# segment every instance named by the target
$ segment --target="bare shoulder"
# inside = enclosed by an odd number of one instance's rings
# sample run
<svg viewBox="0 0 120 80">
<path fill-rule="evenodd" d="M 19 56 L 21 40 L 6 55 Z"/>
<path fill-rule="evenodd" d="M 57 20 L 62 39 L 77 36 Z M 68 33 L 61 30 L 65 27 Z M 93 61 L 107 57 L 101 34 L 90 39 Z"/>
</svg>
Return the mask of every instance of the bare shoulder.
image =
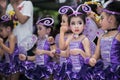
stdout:
<svg viewBox="0 0 120 80">
<path fill-rule="evenodd" d="M 15 41 L 16 43 L 17 40 L 15 35 L 13 34 L 11 34 L 9 38 L 10 41 Z"/>
<path fill-rule="evenodd" d="M 120 41 L 120 32 L 119 32 L 116 37 L 117 40 Z"/>
<path fill-rule="evenodd" d="M 84 40 L 81 41 L 89 41 L 88 37 L 84 35 L 82 35 L 82 39 Z"/>
</svg>

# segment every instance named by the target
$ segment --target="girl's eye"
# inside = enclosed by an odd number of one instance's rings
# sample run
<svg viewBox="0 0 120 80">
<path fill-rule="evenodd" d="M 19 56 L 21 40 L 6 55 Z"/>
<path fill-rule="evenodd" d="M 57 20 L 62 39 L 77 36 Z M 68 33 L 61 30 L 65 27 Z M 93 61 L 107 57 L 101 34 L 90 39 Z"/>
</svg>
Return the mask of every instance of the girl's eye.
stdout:
<svg viewBox="0 0 120 80">
<path fill-rule="evenodd" d="M 79 24 L 81 25 L 82 23 L 80 20 Z"/>
<path fill-rule="evenodd" d="M 42 30 L 42 28 L 40 27 L 37 29 Z"/>
<path fill-rule="evenodd" d="M 71 25 L 75 25 L 75 23 L 73 22 L 71 22 Z"/>
</svg>

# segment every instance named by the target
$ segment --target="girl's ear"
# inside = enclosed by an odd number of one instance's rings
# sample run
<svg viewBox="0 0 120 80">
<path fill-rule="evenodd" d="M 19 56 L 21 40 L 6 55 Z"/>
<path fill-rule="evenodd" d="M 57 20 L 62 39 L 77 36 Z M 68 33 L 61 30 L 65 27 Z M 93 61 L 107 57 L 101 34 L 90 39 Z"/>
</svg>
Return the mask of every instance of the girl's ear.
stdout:
<svg viewBox="0 0 120 80">
<path fill-rule="evenodd" d="M 111 23 L 113 21 L 114 17 L 113 15 L 110 15 L 108 19 L 108 22 Z"/>
</svg>

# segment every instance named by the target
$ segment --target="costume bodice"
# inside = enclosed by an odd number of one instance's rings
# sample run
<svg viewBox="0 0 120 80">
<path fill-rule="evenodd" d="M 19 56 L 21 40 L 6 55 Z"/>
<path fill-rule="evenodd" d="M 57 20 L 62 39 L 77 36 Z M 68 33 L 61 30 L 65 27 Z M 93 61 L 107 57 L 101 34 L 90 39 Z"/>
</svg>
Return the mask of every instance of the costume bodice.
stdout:
<svg viewBox="0 0 120 80">
<path fill-rule="evenodd" d="M 73 68 L 73 71 L 77 72 L 81 70 L 81 66 L 83 65 L 84 60 L 82 56 L 80 55 L 70 55 L 70 59 L 73 66 L 72 70 Z M 83 45 L 81 41 L 72 42 L 71 40 L 69 47 L 70 45 L 70 49 L 82 49 L 84 51 Z"/>
<path fill-rule="evenodd" d="M 50 60 L 50 57 L 46 54 L 42 55 L 36 55 L 36 59 L 35 62 L 37 65 L 43 65 L 47 64 Z M 48 39 L 39 39 L 37 43 L 37 49 L 44 50 L 50 50 L 50 46 L 47 40 Z"/>
<path fill-rule="evenodd" d="M 114 36 L 109 36 L 111 37 L 102 37 L 100 42 L 101 56 L 102 59 L 104 64 L 104 68 L 108 67 L 108 64 L 109 66 L 111 61 L 110 57 L 110 53 L 113 39 L 114 39 Z"/>
</svg>

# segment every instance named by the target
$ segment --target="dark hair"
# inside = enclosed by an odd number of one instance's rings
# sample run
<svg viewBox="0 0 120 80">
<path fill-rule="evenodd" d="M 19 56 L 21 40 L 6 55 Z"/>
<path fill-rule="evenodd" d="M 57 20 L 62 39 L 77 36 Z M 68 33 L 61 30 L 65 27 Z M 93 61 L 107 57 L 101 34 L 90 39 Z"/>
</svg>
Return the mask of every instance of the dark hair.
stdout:
<svg viewBox="0 0 120 80">
<path fill-rule="evenodd" d="M 1 17 L 3 13 L 3 9 L 1 5 L 0 6 L 0 17 Z"/>
<path fill-rule="evenodd" d="M 68 19 L 68 22 L 70 26 L 70 22 L 71 18 L 76 17 L 80 17 L 83 21 L 85 25 L 86 21 L 86 15 L 82 14 L 77 14 L 77 16 L 75 15 L 70 16 Z"/>
<path fill-rule="evenodd" d="M 7 21 L 0 21 L 0 27 L 4 27 L 7 28 L 8 26 L 12 28 L 10 29 L 13 30 L 14 26 L 13 20 L 9 20 Z"/>
<path fill-rule="evenodd" d="M 78 11 L 79 12 L 83 14 L 74 14 L 70 16 L 69 15 L 68 22 L 70 26 L 70 21 L 72 17 L 79 17 L 84 21 L 84 25 L 86 23 L 86 19 L 87 13 L 84 11 L 83 10 L 81 6 Z M 76 8 L 77 8 L 77 7 L 76 6 Z"/>
<path fill-rule="evenodd" d="M 48 26 L 43 24 L 44 27 L 48 29 L 49 27 L 51 30 L 51 31 L 49 35 L 49 36 L 53 36 L 54 38 L 53 26 L 54 28 L 54 22 L 53 24 L 49 26 L 48 24 Z M 41 19 L 48 18 L 52 18 L 52 16 L 48 15 L 46 15 L 40 18 Z M 34 34 L 38 35 L 37 34 L 37 26 L 34 31 Z M 39 22 L 44 23 L 45 20 Z M 38 20 L 39 20 L 39 19 L 38 18 Z"/>
<path fill-rule="evenodd" d="M 98 14 L 97 11 L 97 4 L 88 4 L 91 8 L 91 10 L 97 14 Z"/>
<path fill-rule="evenodd" d="M 62 20 L 62 16 L 64 15 L 68 16 L 73 13 L 71 10 L 68 10 L 65 14 L 58 14 L 57 21 L 58 19 L 58 24 L 56 25 L 54 30 L 55 34 L 55 37 L 59 32 L 60 34 L 60 29 Z"/>
<path fill-rule="evenodd" d="M 116 12 L 120 13 L 120 1 L 114 1 L 110 3 L 110 5 L 109 3 L 105 9 L 107 9 L 107 10 Z M 114 14 L 115 17 L 117 22 L 117 26 L 119 26 L 120 24 L 120 15 Z M 109 14 L 111 13 L 106 13 Z"/>
</svg>

